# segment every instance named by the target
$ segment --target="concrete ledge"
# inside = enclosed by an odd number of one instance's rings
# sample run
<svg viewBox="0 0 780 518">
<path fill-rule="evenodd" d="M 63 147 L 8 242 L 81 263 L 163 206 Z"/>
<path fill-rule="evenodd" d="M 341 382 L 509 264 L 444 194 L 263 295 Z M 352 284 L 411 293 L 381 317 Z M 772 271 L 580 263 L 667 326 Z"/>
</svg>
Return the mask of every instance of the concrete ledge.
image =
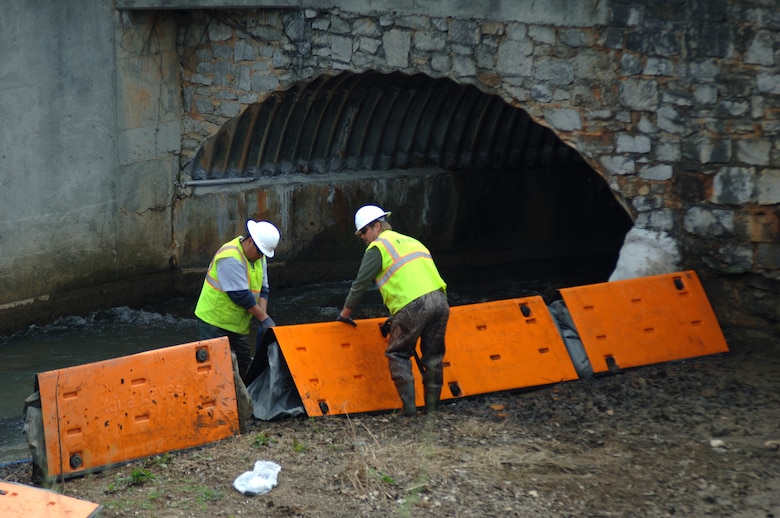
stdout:
<svg viewBox="0 0 780 518">
<path fill-rule="evenodd" d="M 492 21 L 516 21 L 528 24 L 548 24 L 562 26 L 591 26 L 605 23 L 607 19 L 607 3 L 599 0 L 548 0 L 541 2 L 534 0 L 499 0 L 488 3 L 489 7 L 482 3 L 461 0 L 381 0 L 183 0 L 117 0 L 116 5 L 117 10 L 160 10 L 175 9 L 179 10 L 222 9 L 290 8 L 327 10 L 336 9 L 353 12 L 368 13 L 375 11 L 384 12 L 396 12 L 405 15 L 424 15 L 438 17 L 446 17 L 485 19 L 488 15 Z"/>
<path fill-rule="evenodd" d="M 319 2 L 305 2 L 299 0 L 188 0 L 116 0 L 116 10 L 136 10 L 197 9 L 214 9 L 218 8 L 227 9 L 254 8 L 277 8 L 294 7 L 299 8 L 304 7 L 304 3 L 312 7 L 310 4 Z"/>
</svg>

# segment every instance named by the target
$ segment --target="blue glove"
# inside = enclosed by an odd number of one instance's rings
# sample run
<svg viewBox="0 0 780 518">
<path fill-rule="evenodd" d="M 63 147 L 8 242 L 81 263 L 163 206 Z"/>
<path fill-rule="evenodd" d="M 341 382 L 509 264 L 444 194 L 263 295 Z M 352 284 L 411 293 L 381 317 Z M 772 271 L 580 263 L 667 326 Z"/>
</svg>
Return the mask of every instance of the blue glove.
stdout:
<svg viewBox="0 0 780 518">
<path fill-rule="evenodd" d="M 260 325 L 259 330 L 259 334 L 264 334 L 269 328 L 277 326 L 273 320 L 269 315 L 268 317 L 259 323 Z"/>
<path fill-rule="evenodd" d="M 345 318 L 340 315 L 339 315 L 336 320 L 350 325 L 354 327 L 358 326 L 357 325 L 357 324 L 351 317 L 347 317 Z"/>
</svg>

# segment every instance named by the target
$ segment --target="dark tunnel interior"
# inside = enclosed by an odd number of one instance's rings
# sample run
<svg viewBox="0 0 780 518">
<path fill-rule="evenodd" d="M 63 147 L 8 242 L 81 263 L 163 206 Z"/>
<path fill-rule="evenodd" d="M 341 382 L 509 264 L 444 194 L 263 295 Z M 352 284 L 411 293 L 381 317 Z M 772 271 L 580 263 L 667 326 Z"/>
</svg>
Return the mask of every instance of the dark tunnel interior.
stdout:
<svg viewBox="0 0 780 518">
<path fill-rule="evenodd" d="M 626 233 L 634 224 L 603 179 L 575 150 L 561 141 L 552 130 L 535 122 L 526 112 L 472 86 L 422 75 L 343 72 L 335 76 L 324 76 L 272 94 L 223 126 L 216 135 L 204 142 L 186 171 L 194 181 L 270 177 L 291 173 L 307 175 L 345 175 L 366 171 L 387 171 L 389 176 L 426 171 L 436 179 L 428 181 L 424 193 L 406 193 L 388 201 L 397 214 L 417 213 L 423 203 L 438 216 L 423 223 L 394 219 L 398 229 L 421 239 L 440 258 L 451 275 L 471 275 L 477 268 L 500 268 L 512 275 L 555 287 L 605 281 L 614 268 Z M 343 252 L 343 243 L 324 233 L 309 246 L 322 257 Z"/>
</svg>

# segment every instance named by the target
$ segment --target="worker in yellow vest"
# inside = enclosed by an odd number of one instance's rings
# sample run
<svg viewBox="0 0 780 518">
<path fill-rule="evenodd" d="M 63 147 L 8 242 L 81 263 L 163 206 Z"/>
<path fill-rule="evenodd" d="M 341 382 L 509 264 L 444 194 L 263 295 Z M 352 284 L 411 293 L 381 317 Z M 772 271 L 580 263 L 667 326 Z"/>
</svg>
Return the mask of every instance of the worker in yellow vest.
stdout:
<svg viewBox="0 0 780 518">
<path fill-rule="evenodd" d="M 246 236 L 239 236 L 221 246 L 213 258 L 207 272 L 195 310 L 201 340 L 227 336 L 232 350 L 236 355 L 240 374 L 244 379 L 252 360 L 250 348 L 247 342 L 252 316 L 259 321 L 258 338 L 269 328 L 276 325 L 268 314 L 269 283 L 268 279 L 267 258 L 273 257 L 280 238 L 279 230 L 269 222 L 249 219 L 245 222 Z"/>
<path fill-rule="evenodd" d="M 419 338 L 421 354 L 419 359 L 423 376 L 425 411 L 430 414 L 438 410 L 443 379 L 443 359 L 445 351 L 445 335 L 450 311 L 446 294 L 446 284 L 441 277 L 428 249 L 418 240 L 394 231 L 387 218 L 391 213 L 375 205 L 365 205 L 355 213 L 356 234 L 367 244 L 359 270 L 337 320 L 354 326 L 358 325 L 350 316 L 373 281 L 379 289 L 383 301 L 392 316 L 386 353 L 389 369 L 402 403 L 402 413 L 407 416 L 417 416 L 411 358 L 416 353 L 416 345 Z"/>
</svg>

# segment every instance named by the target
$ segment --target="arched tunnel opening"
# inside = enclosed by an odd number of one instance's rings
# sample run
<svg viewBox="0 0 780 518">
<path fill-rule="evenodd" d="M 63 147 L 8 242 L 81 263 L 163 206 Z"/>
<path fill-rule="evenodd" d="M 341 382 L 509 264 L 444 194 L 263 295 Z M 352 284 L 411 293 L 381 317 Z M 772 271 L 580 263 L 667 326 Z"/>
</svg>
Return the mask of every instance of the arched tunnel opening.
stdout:
<svg viewBox="0 0 780 518">
<path fill-rule="evenodd" d="M 471 85 L 423 75 L 344 72 L 334 76 L 322 76 L 273 93 L 224 125 L 217 134 L 204 142 L 186 169 L 194 185 L 260 179 L 267 185 L 290 176 L 318 181 L 325 179 L 336 186 L 323 201 L 305 200 L 301 193 L 290 199 L 296 228 L 287 228 L 281 247 L 287 246 L 286 265 L 315 256 L 322 261 L 350 260 L 356 265 L 363 245 L 352 236 L 352 215 L 359 206 L 373 202 L 393 211 L 392 222 L 396 229 L 422 240 L 433 252 L 445 276 L 473 279 L 486 275 L 529 279 L 540 289 L 606 281 L 615 267 L 625 236 L 634 223 L 603 179 L 576 150 L 562 142 L 552 130 L 535 122 L 525 111 Z M 311 232 L 315 225 L 295 207 L 315 204 L 324 221 L 331 221 Z"/>
</svg>

